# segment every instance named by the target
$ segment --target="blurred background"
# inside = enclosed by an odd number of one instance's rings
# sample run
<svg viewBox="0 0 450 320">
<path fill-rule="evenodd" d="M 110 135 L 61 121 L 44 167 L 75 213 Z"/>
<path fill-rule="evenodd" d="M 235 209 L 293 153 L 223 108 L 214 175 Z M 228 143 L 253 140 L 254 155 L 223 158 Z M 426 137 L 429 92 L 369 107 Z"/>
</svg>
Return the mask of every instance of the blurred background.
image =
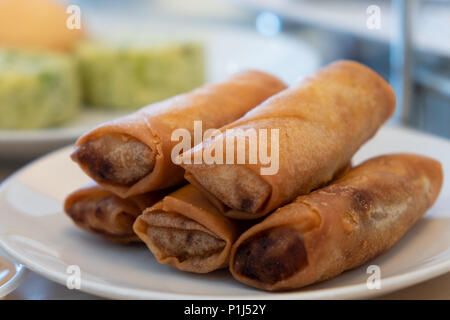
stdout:
<svg viewBox="0 0 450 320">
<path fill-rule="evenodd" d="M 72 142 L 92 125 L 131 111 L 144 105 L 191 89 L 207 81 L 215 81 L 241 69 L 256 68 L 271 72 L 289 83 L 297 81 L 333 60 L 351 58 L 372 67 L 391 83 L 397 94 L 397 112 L 389 124 L 411 127 L 446 138 L 450 136 L 450 1 L 436 0 L 217 0 L 0 0 L 0 162 L 26 160 Z"/>
</svg>

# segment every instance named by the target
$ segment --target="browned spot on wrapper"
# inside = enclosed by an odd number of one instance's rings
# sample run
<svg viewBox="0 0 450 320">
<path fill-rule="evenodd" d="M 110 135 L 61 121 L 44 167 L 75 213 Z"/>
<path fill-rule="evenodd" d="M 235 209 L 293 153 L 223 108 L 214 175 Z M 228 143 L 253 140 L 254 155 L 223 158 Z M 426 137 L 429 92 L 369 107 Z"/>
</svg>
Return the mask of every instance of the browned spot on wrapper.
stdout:
<svg viewBox="0 0 450 320">
<path fill-rule="evenodd" d="M 276 227 L 262 232 L 248 239 L 241 244 L 237 250 L 234 263 L 234 267 L 237 273 L 262 282 L 272 284 L 288 278 L 292 276 L 307 264 L 307 255 L 303 240 L 299 231 L 290 227 Z"/>
<path fill-rule="evenodd" d="M 253 205 L 253 201 L 251 199 L 243 198 L 241 204 L 240 210 L 245 211 L 251 210 Z"/>
<path fill-rule="evenodd" d="M 355 190 L 353 193 L 353 198 L 354 200 L 352 204 L 353 209 L 358 213 L 367 213 L 370 209 L 372 205 L 373 200 L 372 196 L 369 191 L 361 190 Z"/>
<path fill-rule="evenodd" d="M 99 200 L 96 206 L 94 213 L 95 217 L 102 220 L 106 218 L 107 217 L 107 213 L 104 209 L 108 202 L 111 201 L 110 198 L 106 198 L 106 199 Z"/>
</svg>

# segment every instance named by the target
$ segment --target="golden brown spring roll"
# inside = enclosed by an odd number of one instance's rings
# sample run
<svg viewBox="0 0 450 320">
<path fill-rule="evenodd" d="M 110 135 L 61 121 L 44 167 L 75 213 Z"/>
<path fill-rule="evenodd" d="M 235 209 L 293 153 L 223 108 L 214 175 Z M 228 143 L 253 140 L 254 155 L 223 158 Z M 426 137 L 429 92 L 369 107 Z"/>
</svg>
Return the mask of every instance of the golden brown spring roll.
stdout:
<svg viewBox="0 0 450 320">
<path fill-rule="evenodd" d="M 235 75 L 222 82 L 206 85 L 186 94 L 179 95 L 167 100 L 147 106 L 132 114 L 101 125 L 81 137 L 77 142 L 72 157 L 88 175 L 105 188 L 124 198 L 154 190 L 177 185 L 183 181 L 184 170 L 172 162 L 171 155 L 172 148 L 180 142 L 171 140 L 172 133 L 177 129 L 187 129 L 193 137 L 194 121 L 202 121 L 202 130 L 219 128 L 237 119 L 254 107 L 269 97 L 285 88 L 284 83 L 272 76 L 261 72 L 253 71 L 247 71 Z"/>
<path fill-rule="evenodd" d="M 229 257 L 232 244 L 246 227 L 242 222 L 230 220 L 224 216 L 196 189 L 192 185 L 188 185 L 167 196 L 161 201 L 144 211 L 142 215 L 138 217 L 134 225 L 134 231 L 145 243 L 160 263 L 169 264 L 183 271 L 199 273 L 207 273 L 228 266 Z"/>
<path fill-rule="evenodd" d="M 361 145 L 375 134 L 378 129 L 393 113 L 395 106 L 395 96 L 389 84 L 372 70 L 358 63 L 349 61 L 339 61 L 322 69 L 314 76 L 273 96 L 235 122 L 221 129 L 222 134 L 205 141 L 182 155 L 183 166 L 186 170 L 186 179 L 204 193 L 220 210 L 225 210 L 230 217 L 238 219 L 251 219 L 263 216 L 299 195 L 307 193 L 330 181 L 334 175 L 346 165 Z M 235 164 L 206 163 L 196 164 L 191 159 L 204 155 L 220 145 L 226 154 L 228 141 L 245 144 L 245 155 L 249 159 L 251 141 L 248 134 L 236 135 L 238 129 L 256 132 L 261 139 L 261 131 L 267 130 L 267 147 L 256 140 L 258 152 L 265 149 L 272 158 L 272 164 L 263 164 L 259 156 L 256 163 L 250 164 L 248 160 L 244 163 L 236 164 L 238 147 L 234 149 Z M 279 138 L 272 142 L 270 130 L 279 130 Z M 263 173 L 264 169 L 269 169 L 274 163 L 278 163 L 278 171 Z M 229 133 L 229 128 L 235 131 Z"/>
<path fill-rule="evenodd" d="M 251 286 L 266 290 L 281 290 L 298 288 L 336 276 L 344 271 L 358 266 L 382 253 L 395 244 L 435 201 L 441 189 L 443 174 L 440 163 L 432 159 L 416 155 L 406 154 L 396 154 L 377 157 L 367 161 L 353 169 L 329 186 L 317 190 L 308 195 L 300 196 L 293 202 L 277 210 L 260 223 L 247 230 L 236 242 L 232 249 L 230 261 L 230 270 L 237 280 Z"/>
<path fill-rule="evenodd" d="M 141 241 L 134 232 L 132 227 L 135 220 L 142 212 L 146 208 L 154 204 L 171 191 L 160 190 L 124 199 L 123 199 L 95 184 L 90 185 L 79 189 L 68 195 L 64 204 L 64 210 L 77 226 L 87 231 L 94 233 L 115 242 L 124 244 Z"/>
</svg>

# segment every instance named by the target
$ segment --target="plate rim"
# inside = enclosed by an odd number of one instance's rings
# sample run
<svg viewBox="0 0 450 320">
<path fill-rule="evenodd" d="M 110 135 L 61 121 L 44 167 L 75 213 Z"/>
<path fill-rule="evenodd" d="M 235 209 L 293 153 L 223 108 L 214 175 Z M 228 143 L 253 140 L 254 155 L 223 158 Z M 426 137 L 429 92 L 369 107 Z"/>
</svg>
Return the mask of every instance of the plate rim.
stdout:
<svg viewBox="0 0 450 320">
<path fill-rule="evenodd" d="M 440 262 L 401 274 L 391 276 L 381 279 L 382 287 L 378 290 L 371 290 L 367 289 L 366 283 L 361 283 L 308 291 L 301 290 L 282 292 L 268 292 L 255 290 L 255 294 L 221 295 L 206 295 L 187 293 L 173 293 L 127 287 L 115 285 L 98 283 L 92 280 L 82 279 L 81 291 L 107 298 L 120 299 L 170 299 L 179 300 L 183 299 L 206 300 L 228 299 L 239 300 L 257 300 L 266 299 L 270 300 L 287 299 L 356 299 L 372 298 L 411 286 L 450 272 L 450 258 Z M 12 258 L 27 268 L 44 277 L 65 286 L 68 275 L 53 269 L 49 269 L 11 248 L 6 240 L 0 238 L 0 247 Z M 47 160 L 58 153 L 65 152 L 74 145 L 69 145 L 57 149 L 33 160 L 9 176 L 0 183 L 0 193 L 4 192 L 7 185 L 23 172 L 38 162 Z M 406 131 L 412 134 L 416 134 L 443 142 L 450 143 L 446 139 L 409 128 L 388 125 L 384 127 L 393 130 Z M 236 285 L 242 285 L 238 281 Z"/>
<path fill-rule="evenodd" d="M 81 285 L 80 291 L 89 293 L 100 297 L 116 299 L 138 299 L 149 300 L 153 299 L 174 300 L 182 300 L 186 299 L 201 300 L 281 300 L 285 299 L 296 300 L 331 299 L 341 300 L 342 299 L 360 299 L 371 298 L 385 294 L 414 285 L 450 272 L 450 258 L 436 264 L 408 272 L 398 275 L 382 278 L 381 283 L 381 289 L 377 290 L 368 290 L 366 283 L 362 283 L 351 285 L 346 285 L 333 288 L 322 289 L 310 291 L 299 291 L 277 292 L 271 292 L 261 291 L 255 294 L 243 295 L 208 295 L 177 293 L 172 293 L 126 287 L 97 283 L 91 280 L 81 279 Z M 65 286 L 68 275 L 51 269 L 49 270 L 43 266 L 20 254 L 10 247 L 4 240 L 0 239 L 0 247 L 9 255 L 24 267 L 48 279 Z"/>
</svg>

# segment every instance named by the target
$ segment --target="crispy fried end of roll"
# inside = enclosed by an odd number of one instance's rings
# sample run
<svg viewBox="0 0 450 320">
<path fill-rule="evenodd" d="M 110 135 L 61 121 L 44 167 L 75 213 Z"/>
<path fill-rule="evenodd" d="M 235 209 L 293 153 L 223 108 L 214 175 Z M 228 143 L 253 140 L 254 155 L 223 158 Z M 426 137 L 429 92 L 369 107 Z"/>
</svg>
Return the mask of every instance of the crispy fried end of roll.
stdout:
<svg viewBox="0 0 450 320">
<path fill-rule="evenodd" d="M 88 175 L 105 188 L 124 198 L 154 190 L 182 184 L 184 170 L 172 161 L 172 150 L 180 141 L 172 141 L 172 134 L 177 129 L 187 129 L 193 137 L 194 121 L 201 121 L 203 130 L 219 128 L 241 117 L 248 111 L 266 99 L 285 88 L 285 84 L 273 76 L 258 71 L 247 71 L 235 75 L 222 82 L 207 85 L 185 94 L 179 95 L 167 100 L 147 106 L 132 114 L 101 125 L 87 133 L 78 140 L 72 158 Z"/>
<path fill-rule="evenodd" d="M 339 61 L 320 70 L 316 75 L 273 96 L 249 112 L 245 116 L 221 129 L 222 134 L 211 139 L 182 154 L 183 166 L 186 170 L 186 179 L 200 189 L 204 190 L 213 203 L 223 202 L 218 208 L 232 208 L 226 212 L 230 217 L 238 219 L 250 219 L 263 216 L 300 195 L 305 194 L 329 182 L 338 171 L 342 170 L 362 144 L 372 137 L 383 123 L 393 114 L 395 106 L 395 97 L 392 89 L 387 82 L 372 70 L 358 63 L 349 61 Z M 252 132 L 258 135 L 258 151 L 266 149 L 271 158 L 270 163 L 264 162 L 258 157 L 256 163 L 205 163 L 199 164 L 192 161 L 212 149 L 217 152 L 219 144 L 226 153 L 230 144 L 245 144 L 245 156 L 249 158 Z M 267 132 L 267 146 L 261 143 L 261 131 Z M 278 130 L 279 136 L 272 141 L 272 130 Z M 234 148 L 235 160 L 238 156 L 239 148 Z M 236 134 L 240 129 L 243 134 Z"/>
<path fill-rule="evenodd" d="M 188 185 L 167 196 L 152 207 L 145 210 L 143 214 L 138 217 L 134 225 L 134 231 L 146 244 L 159 262 L 172 265 L 180 270 L 198 273 L 207 273 L 228 266 L 229 256 L 232 244 L 245 227 L 242 222 L 231 220 L 225 217 L 192 185 Z"/>
<path fill-rule="evenodd" d="M 263 221 L 243 233 L 233 246 L 230 261 L 230 269 L 235 279 L 248 285 L 265 290 L 284 290 L 298 288 L 336 276 L 344 271 L 361 265 L 385 251 L 395 244 L 435 201 L 441 189 L 443 174 L 440 163 L 430 158 L 408 154 L 382 156 L 372 159 L 349 171 L 330 185 L 298 198 L 291 203 L 278 209 Z"/>
<path fill-rule="evenodd" d="M 136 219 L 142 212 L 146 208 L 154 204 L 161 199 L 168 192 L 163 190 L 123 199 L 97 185 L 93 184 L 76 190 L 67 197 L 64 204 L 64 210 L 77 226 L 84 230 L 94 233 L 107 239 L 115 242 L 124 244 L 141 241 L 134 232 L 132 226 Z"/>
<path fill-rule="evenodd" d="M 98 179 L 123 185 L 131 185 L 143 177 L 149 174 L 153 168 L 155 163 L 155 155 L 151 149 L 141 142 L 127 135 L 111 134 L 106 134 L 90 140 L 80 146 L 72 156 L 75 160 L 88 165 L 89 171 Z"/>
</svg>

